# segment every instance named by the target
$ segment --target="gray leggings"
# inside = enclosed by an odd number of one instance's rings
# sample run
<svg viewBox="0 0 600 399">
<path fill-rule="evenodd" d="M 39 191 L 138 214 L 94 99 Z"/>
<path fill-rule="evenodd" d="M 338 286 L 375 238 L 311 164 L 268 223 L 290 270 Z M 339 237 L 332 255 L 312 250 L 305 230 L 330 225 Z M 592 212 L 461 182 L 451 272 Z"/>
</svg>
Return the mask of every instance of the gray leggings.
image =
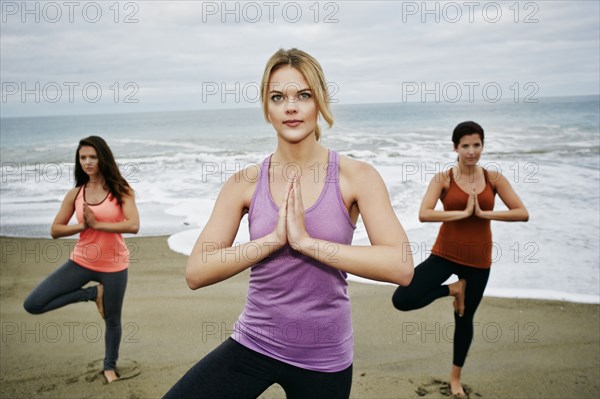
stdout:
<svg viewBox="0 0 600 399">
<path fill-rule="evenodd" d="M 24 302 L 24 307 L 27 312 L 34 314 L 40 314 L 74 303 L 88 301 L 95 301 L 97 294 L 97 287 L 80 288 L 92 280 L 104 285 L 103 301 L 106 333 L 105 338 L 105 349 L 104 370 L 115 370 L 122 332 L 121 319 L 121 312 L 128 276 L 127 269 L 119 272 L 108 273 L 104 272 L 98 272 L 82 267 L 69 259 L 65 264 L 51 274 L 38 285 L 30 294 Z"/>
</svg>

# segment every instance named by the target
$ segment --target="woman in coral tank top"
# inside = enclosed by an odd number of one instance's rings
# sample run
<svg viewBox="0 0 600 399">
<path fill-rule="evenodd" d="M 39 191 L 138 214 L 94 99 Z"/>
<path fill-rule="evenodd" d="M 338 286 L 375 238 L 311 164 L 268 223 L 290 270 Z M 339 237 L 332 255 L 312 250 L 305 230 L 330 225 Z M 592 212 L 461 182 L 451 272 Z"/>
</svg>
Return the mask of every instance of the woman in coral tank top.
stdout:
<svg viewBox="0 0 600 399">
<path fill-rule="evenodd" d="M 265 118 L 276 129 L 276 150 L 258 166 L 245 169 L 231 177 L 221 190 L 210 218 L 199 237 L 188 260 L 186 278 L 189 288 L 196 289 L 217 283 L 250 268 L 250 279 L 245 306 L 235 325 L 232 336 L 190 369 L 166 394 L 167 398 L 198 398 L 233 399 L 256 398 L 272 384 L 281 384 L 288 398 L 345 399 L 349 397 L 352 380 L 353 344 L 350 303 L 347 291 L 346 273 L 406 285 L 412 278 L 413 264 L 406 235 L 392 208 L 385 184 L 376 170 L 368 164 L 339 155 L 319 143 L 320 131 L 317 121 L 320 115 L 331 127 L 333 122 L 326 82 L 320 65 L 311 55 L 296 49 L 281 50 L 275 53 L 268 62 L 263 75 L 261 93 Z M 362 246 L 350 245 L 359 212 L 367 230 L 372 245 Z M 244 213 L 248 213 L 250 241 L 234 246 L 233 242 Z"/>
<path fill-rule="evenodd" d="M 122 330 L 121 323 L 121 312 L 127 281 L 127 270 L 129 262 L 129 252 L 121 233 L 137 233 L 139 226 L 139 218 L 133 191 L 120 172 L 109 147 L 101 137 L 91 136 L 80 140 L 75 159 L 75 187 L 68 192 L 51 227 L 52 238 L 66 237 L 79 233 L 79 238 L 67 262 L 44 280 L 33 290 L 24 303 L 25 310 L 33 314 L 40 314 L 77 302 L 94 301 L 105 323 L 105 354 L 103 374 L 108 383 L 118 379 L 116 366 Z M 94 287 L 81 288 L 91 281 L 99 282 Z M 75 212 L 78 224 L 68 225 Z"/>
<path fill-rule="evenodd" d="M 455 151 L 458 155 L 458 164 L 449 170 L 438 173 L 431 181 L 420 208 L 419 219 L 423 222 L 443 222 L 429 258 L 415 268 L 413 280 L 409 286 L 398 288 L 393 297 L 394 306 L 400 310 L 406 311 L 422 308 L 440 297 L 453 296 L 455 316 L 454 350 L 450 384 L 452 394 L 456 396 L 466 396 L 460 381 L 461 373 L 473 336 L 473 319 L 487 283 L 491 264 L 492 240 L 490 221 L 528 221 L 528 211 L 505 177 L 494 171 L 488 171 L 477 165 L 484 147 L 484 131 L 479 124 L 470 121 L 457 124 L 452 137 Z M 509 210 L 503 211 L 494 211 L 494 200 L 497 193 Z M 450 285 L 442 285 L 454 273 L 460 280 Z M 445 210 L 439 211 L 434 209 L 438 200 L 442 201 Z"/>
</svg>

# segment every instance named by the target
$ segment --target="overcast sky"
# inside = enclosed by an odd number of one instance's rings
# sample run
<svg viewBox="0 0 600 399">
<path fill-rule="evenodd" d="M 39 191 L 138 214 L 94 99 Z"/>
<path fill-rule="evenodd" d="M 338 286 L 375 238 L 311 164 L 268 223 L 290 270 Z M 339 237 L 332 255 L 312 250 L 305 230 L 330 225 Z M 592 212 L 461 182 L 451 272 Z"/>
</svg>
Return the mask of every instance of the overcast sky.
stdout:
<svg viewBox="0 0 600 399">
<path fill-rule="evenodd" d="M 469 101 L 482 98 L 518 102 L 550 96 L 598 94 L 600 84 L 599 1 L 461 1 L 453 2 L 345 1 L 301 2 L 259 1 L 253 2 L 133 1 L 129 2 L 75 1 L 35 2 L 1 1 L 1 45 L 2 117 L 21 116 L 207 109 L 257 106 L 257 89 L 266 60 L 279 48 L 297 47 L 315 56 L 323 66 L 334 100 L 341 104 L 414 101 L 441 102 Z"/>
</svg>

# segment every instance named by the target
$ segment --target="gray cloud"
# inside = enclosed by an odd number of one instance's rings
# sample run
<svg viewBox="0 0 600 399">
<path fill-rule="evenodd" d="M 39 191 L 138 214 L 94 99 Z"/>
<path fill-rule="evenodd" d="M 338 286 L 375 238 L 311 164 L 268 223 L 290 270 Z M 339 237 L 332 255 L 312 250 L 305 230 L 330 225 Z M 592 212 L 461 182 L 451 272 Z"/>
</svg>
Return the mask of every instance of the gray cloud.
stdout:
<svg viewBox="0 0 600 399">
<path fill-rule="evenodd" d="M 29 2 L 30 11 L 38 4 L 39 14 L 22 12 L 22 2 L 2 1 L 1 44 L 2 116 L 222 108 L 256 106 L 255 102 L 243 100 L 260 80 L 265 61 L 278 48 L 298 47 L 312 53 L 324 67 L 327 77 L 338 89 L 336 97 L 341 103 L 391 102 L 403 100 L 403 86 L 414 84 L 429 86 L 475 82 L 480 86 L 474 93 L 481 96 L 480 87 L 492 81 L 507 93 L 515 83 L 522 91 L 525 84 L 533 82 L 539 89 L 538 96 L 598 94 L 600 66 L 599 53 L 599 3 L 590 1 L 476 2 L 470 23 L 468 2 L 426 2 L 427 14 L 421 2 L 227 2 L 228 14 L 222 7 L 223 2 L 154 1 L 120 2 L 117 16 L 114 2 L 77 2 L 71 23 L 65 2 L 54 2 L 55 8 L 48 8 L 47 2 Z M 81 88 L 91 82 L 102 89 L 102 98 L 94 103 L 82 95 Z M 222 102 L 221 93 L 206 96 L 207 86 L 234 90 L 238 82 L 238 97 L 229 93 Z M 34 94 L 7 93 L 15 88 L 34 89 L 37 82 L 41 88 L 40 102 L 36 102 Z M 48 101 L 54 87 L 49 82 L 62 86 L 63 96 L 55 103 Z M 77 82 L 71 103 L 64 82 Z M 102 14 L 96 23 L 89 22 L 95 17 L 96 4 L 101 8 Z M 126 94 L 138 103 L 124 103 Z M 56 6 L 63 12 L 60 19 L 54 13 Z M 137 23 L 123 23 L 127 15 Z"/>
</svg>

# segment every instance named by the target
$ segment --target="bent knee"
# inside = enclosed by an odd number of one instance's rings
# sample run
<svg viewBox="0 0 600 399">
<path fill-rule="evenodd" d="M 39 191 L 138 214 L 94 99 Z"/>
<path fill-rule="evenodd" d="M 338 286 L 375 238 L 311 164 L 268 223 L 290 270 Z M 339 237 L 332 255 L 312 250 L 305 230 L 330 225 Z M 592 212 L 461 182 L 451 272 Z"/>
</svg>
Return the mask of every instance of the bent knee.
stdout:
<svg viewBox="0 0 600 399">
<path fill-rule="evenodd" d="M 408 311 L 416 309 L 408 303 L 396 300 L 392 300 L 392 302 L 395 308 L 400 311 Z"/>
<path fill-rule="evenodd" d="M 35 302 L 28 299 L 24 302 L 23 306 L 26 311 L 31 314 L 35 315 L 44 313 L 44 306 L 36 303 Z"/>
<path fill-rule="evenodd" d="M 410 295 L 407 295 L 403 289 L 399 287 L 396 291 L 392 297 L 392 303 L 394 307 L 398 310 L 403 311 L 409 311 L 415 309 L 413 302 Z"/>
</svg>

